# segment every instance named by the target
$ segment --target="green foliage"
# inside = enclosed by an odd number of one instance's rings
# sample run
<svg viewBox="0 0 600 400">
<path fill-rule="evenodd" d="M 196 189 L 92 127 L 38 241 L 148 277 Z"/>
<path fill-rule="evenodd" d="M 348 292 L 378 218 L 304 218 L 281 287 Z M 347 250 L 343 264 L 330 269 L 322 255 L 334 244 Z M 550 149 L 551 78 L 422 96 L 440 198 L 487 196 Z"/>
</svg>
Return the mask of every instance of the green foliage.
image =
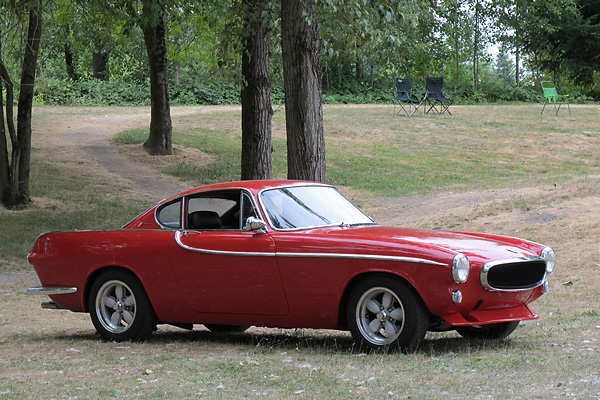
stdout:
<svg viewBox="0 0 600 400">
<path fill-rule="evenodd" d="M 233 82 L 225 80 L 214 79 L 210 81 L 197 81 L 199 82 L 186 81 L 178 86 L 169 88 L 173 105 L 211 105 L 234 104 L 238 104 L 240 96 L 240 87 Z"/>
<path fill-rule="evenodd" d="M 486 82 L 482 83 L 481 92 L 485 93 L 485 101 L 495 103 L 516 102 L 538 102 L 540 97 L 540 89 L 533 86 L 517 87 L 502 80 L 499 80 L 494 82 Z"/>
<path fill-rule="evenodd" d="M 82 79 L 74 82 L 69 80 L 65 81 L 50 79 L 44 82 L 37 87 L 37 95 L 43 104 L 52 105 L 79 105 L 90 106 L 113 105 L 150 105 L 150 88 L 148 83 L 142 85 L 126 81 L 104 81 L 91 78 L 86 80 Z"/>
<path fill-rule="evenodd" d="M 491 3 L 487 23 L 476 33 L 473 9 L 482 1 L 470 0 L 418 1 L 324 0 L 317 2 L 323 49 L 323 99 L 325 103 L 389 103 L 395 77 L 411 77 L 419 90 L 424 90 L 424 78 L 428 76 L 444 76 L 447 90 L 459 92 L 457 103 L 470 104 L 484 102 L 539 101 L 535 88 L 542 76 L 550 76 L 569 93 L 574 93 L 571 100 L 584 102 L 600 98 L 600 78 L 596 58 L 587 55 L 596 54 L 600 23 L 593 12 L 599 0 L 550 0 L 546 2 L 533 2 L 522 0 L 495 0 Z M 113 8 L 101 3 L 84 3 L 59 0 L 45 10 L 43 39 L 36 85 L 36 104 L 61 105 L 149 105 L 150 101 L 146 50 L 139 20 L 140 2 L 117 2 Z M 167 44 L 171 77 L 169 82 L 171 103 L 175 105 L 213 104 L 239 104 L 241 82 L 240 57 L 242 22 L 237 13 L 241 4 L 237 1 L 183 3 L 172 0 L 166 2 Z M 273 103 L 282 104 L 284 99 L 281 66 L 280 31 L 277 2 L 272 2 L 269 11 L 275 17 L 269 23 L 272 59 Z M 2 39 L 4 62 L 15 75 L 20 61 L 16 56 L 22 48 L 22 31 L 4 29 Z M 108 53 L 108 82 L 92 79 L 92 58 L 99 50 Z M 496 42 L 503 50 L 494 63 L 488 56 L 484 43 Z M 520 47 L 520 89 L 515 84 L 514 55 L 518 43 Z M 1 19 L 5 27 L 20 27 L 11 12 Z M 478 49 L 478 82 L 473 81 L 474 48 Z M 67 71 L 65 55 L 67 49 L 71 51 L 73 70 Z M 176 66 L 179 70 L 178 81 L 173 72 Z"/>
<path fill-rule="evenodd" d="M 150 105 L 150 86 L 148 82 L 139 83 L 129 80 L 116 80 L 104 81 L 92 78 L 75 81 L 52 79 L 47 79 L 40 82 L 36 89 L 37 96 L 39 105 L 67 105 L 100 106 L 120 105 L 135 106 Z M 239 89 L 235 83 L 223 80 L 214 80 L 206 83 L 188 83 L 175 87 L 171 85 L 170 90 L 171 100 L 174 105 L 210 105 L 235 104 L 239 102 Z"/>
</svg>

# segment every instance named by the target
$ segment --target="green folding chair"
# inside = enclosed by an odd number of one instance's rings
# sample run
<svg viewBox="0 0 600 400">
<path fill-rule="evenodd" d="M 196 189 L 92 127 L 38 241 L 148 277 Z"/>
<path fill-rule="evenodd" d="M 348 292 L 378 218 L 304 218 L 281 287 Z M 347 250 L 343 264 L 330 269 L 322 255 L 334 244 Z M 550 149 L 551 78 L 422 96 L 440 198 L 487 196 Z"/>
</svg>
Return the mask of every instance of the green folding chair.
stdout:
<svg viewBox="0 0 600 400">
<path fill-rule="evenodd" d="M 397 116 L 400 112 L 404 112 L 406 116 L 410 117 L 416 112 L 423 116 L 419 108 L 426 98 L 425 94 L 421 92 L 416 92 L 412 90 L 412 79 L 406 79 L 396 78 L 396 84 L 394 100 L 394 112 Z M 396 104 L 399 108 L 396 113 Z M 414 95 L 418 95 L 418 97 L 414 97 Z"/>
<path fill-rule="evenodd" d="M 570 106 L 568 101 L 569 95 L 559 95 L 553 83 L 549 81 L 543 81 L 541 82 L 545 100 L 544 106 L 541 113 L 542 115 L 544 111 L 547 104 L 553 104 L 555 109 L 555 115 L 558 116 L 558 113 L 562 104 L 567 104 L 570 117 L 571 115 Z"/>
</svg>

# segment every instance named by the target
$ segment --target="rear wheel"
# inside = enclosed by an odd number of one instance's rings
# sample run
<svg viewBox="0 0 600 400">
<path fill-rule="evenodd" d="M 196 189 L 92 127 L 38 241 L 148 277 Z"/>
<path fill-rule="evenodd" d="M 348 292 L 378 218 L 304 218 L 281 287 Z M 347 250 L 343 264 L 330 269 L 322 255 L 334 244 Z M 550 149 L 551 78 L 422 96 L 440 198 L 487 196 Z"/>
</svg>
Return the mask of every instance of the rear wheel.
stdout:
<svg viewBox="0 0 600 400">
<path fill-rule="evenodd" d="M 496 340 L 508 337 L 519 325 L 520 321 L 512 321 L 487 325 L 471 326 L 457 327 L 456 330 L 461 336 L 471 339 L 483 339 Z"/>
<path fill-rule="evenodd" d="M 101 273 L 91 287 L 88 303 L 91 319 L 98 333 L 105 339 L 119 342 L 127 340 L 143 340 L 156 329 L 156 317 L 146 293 L 142 285 L 136 277 L 127 271 L 119 270 L 111 270 Z"/>
<path fill-rule="evenodd" d="M 372 276 L 359 283 L 350 296 L 347 311 L 347 319 L 352 335 L 361 348 L 369 350 L 395 350 L 399 349 L 406 352 L 414 351 L 422 341 L 428 329 L 428 311 L 412 287 L 400 280 L 381 276 Z"/>
</svg>

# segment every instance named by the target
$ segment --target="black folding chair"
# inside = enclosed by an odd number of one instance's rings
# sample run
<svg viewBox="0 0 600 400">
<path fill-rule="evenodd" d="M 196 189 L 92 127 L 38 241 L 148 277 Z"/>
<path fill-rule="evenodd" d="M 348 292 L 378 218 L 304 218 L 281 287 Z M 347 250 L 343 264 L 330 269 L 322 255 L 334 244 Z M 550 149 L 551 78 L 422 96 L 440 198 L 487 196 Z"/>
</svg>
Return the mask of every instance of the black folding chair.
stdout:
<svg viewBox="0 0 600 400">
<path fill-rule="evenodd" d="M 450 105 L 452 105 L 456 97 L 457 93 L 447 92 L 443 90 L 443 77 L 428 77 L 426 80 L 426 96 L 427 104 L 429 107 L 426 112 L 427 113 L 433 109 L 440 114 L 447 112 L 452 115 L 449 109 Z M 446 98 L 445 93 L 451 96 L 451 98 Z"/>
<path fill-rule="evenodd" d="M 402 111 L 409 117 L 413 115 L 417 111 L 422 117 L 422 113 L 418 109 L 425 100 L 427 94 L 420 92 L 412 92 L 412 79 L 400 78 L 396 78 L 396 84 L 394 102 L 394 112 L 397 116 Z M 420 99 L 413 97 L 413 94 L 420 95 Z M 397 113 L 396 111 L 396 105 L 400 106 Z M 414 109 L 411 110 L 412 106 Z"/>
</svg>

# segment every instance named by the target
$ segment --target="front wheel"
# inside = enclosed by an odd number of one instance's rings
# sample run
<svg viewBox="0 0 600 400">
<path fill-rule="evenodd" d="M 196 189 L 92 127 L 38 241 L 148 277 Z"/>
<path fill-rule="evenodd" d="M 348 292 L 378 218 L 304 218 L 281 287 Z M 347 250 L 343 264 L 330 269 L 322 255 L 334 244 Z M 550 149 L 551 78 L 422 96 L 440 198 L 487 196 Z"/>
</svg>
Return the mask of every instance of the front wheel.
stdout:
<svg viewBox="0 0 600 400">
<path fill-rule="evenodd" d="M 412 287 L 400 280 L 392 277 L 374 276 L 361 281 L 353 291 L 349 299 L 347 311 L 347 320 L 352 335 L 361 348 L 369 350 L 383 350 L 387 351 L 399 349 L 406 352 L 414 351 L 422 341 L 428 329 L 429 315 L 426 308 Z"/>
<path fill-rule="evenodd" d="M 462 336 L 469 339 L 480 339 L 499 340 L 508 337 L 519 325 L 520 321 L 511 321 L 509 322 L 497 323 L 493 324 L 474 326 L 457 327 L 456 331 Z"/>
<path fill-rule="evenodd" d="M 129 340 L 143 340 L 156 329 L 156 317 L 146 293 L 141 283 L 135 276 L 128 272 L 120 270 L 112 270 L 101 273 L 91 287 L 89 301 L 89 310 L 92 321 L 97 331 L 103 338 L 117 342 Z"/>
</svg>

